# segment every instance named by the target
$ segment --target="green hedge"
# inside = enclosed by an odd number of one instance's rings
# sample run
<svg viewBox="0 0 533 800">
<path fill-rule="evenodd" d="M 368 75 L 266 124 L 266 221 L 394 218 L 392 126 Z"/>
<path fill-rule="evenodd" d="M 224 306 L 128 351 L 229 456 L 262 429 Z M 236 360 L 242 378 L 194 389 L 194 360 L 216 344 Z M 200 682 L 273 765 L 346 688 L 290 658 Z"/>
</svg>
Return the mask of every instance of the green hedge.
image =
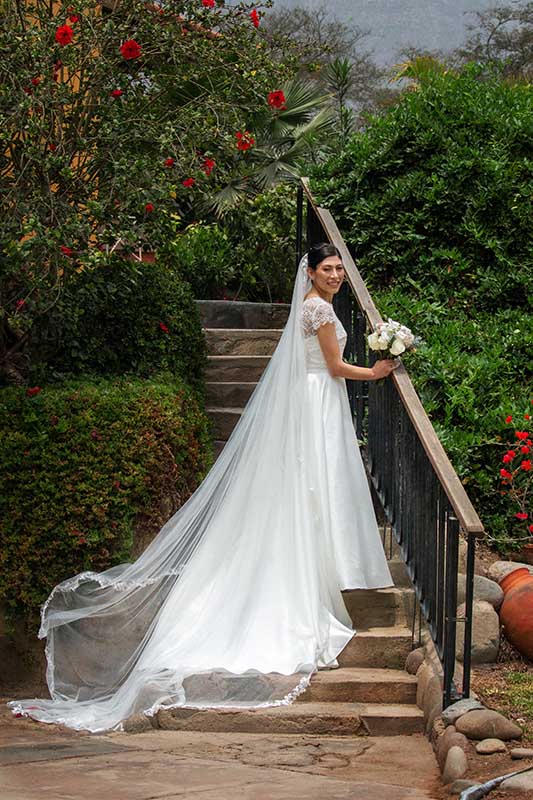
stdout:
<svg viewBox="0 0 533 800">
<path fill-rule="evenodd" d="M 382 117 L 370 119 L 367 129 L 351 138 L 345 150 L 316 173 L 312 185 L 321 205 L 328 206 L 346 238 L 382 315 L 399 319 L 423 337 L 427 345 L 409 360 L 409 370 L 436 429 L 487 528 L 503 551 L 517 532 L 513 506 L 500 493 L 499 467 L 507 434 L 506 415 L 520 416 L 529 411 L 533 370 L 533 244 L 530 225 L 533 214 L 532 176 L 533 96 L 528 84 L 503 80 L 496 74 L 485 75 L 472 65 L 462 73 L 429 71 L 414 89 L 405 93 L 401 102 Z"/>
<path fill-rule="evenodd" d="M 68 277 L 58 303 L 50 310 L 48 320 L 38 327 L 32 343 L 32 367 L 29 379 L 32 384 L 60 380 L 69 375 L 120 375 L 126 373 L 147 376 L 162 371 L 169 371 L 194 385 L 200 385 L 206 357 L 206 347 L 190 285 L 180 275 L 176 264 L 134 262 L 115 257 L 102 257 Z"/>
<path fill-rule="evenodd" d="M 191 495 L 212 462 L 209 426 L 196 393 L 175 377 L 164 373 L 147 381 L 136 378 L 73 380 L 59 387 L 47 386 L 33 396 L 18 387 L 0 389 L 0 581 L 0 599 L 10 615 L 23 615 L 36 624 L 37 610 L 56 583 L 83 570 L 101 570 L 129 559 L 155 534 L 170 515 Z"/>
</svg>

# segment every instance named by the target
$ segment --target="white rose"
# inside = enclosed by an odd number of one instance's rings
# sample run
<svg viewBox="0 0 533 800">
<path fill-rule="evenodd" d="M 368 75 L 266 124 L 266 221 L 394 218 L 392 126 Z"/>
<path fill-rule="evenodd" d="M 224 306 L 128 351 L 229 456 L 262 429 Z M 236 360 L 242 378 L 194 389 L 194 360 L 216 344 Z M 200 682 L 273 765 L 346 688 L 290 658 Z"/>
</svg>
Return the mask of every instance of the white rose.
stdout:
<svg viewBox="0 0 533 800">
<path fill-rule="evenodd" d="M 387 350 L 389 346 L 390 342 L 390 337 L 385 333 L 387 332 L 382 332 L 379 336 L 377 346 L 379 350 Z"/>
<path fill-rule="evenodd" d="M 379 337 L 379 333 L 376 331 L 374 332 L 368 336 L 368 343 L 369 347 L 373 350 L 375 350 L 379 349 L 379 345 L 378 343 Z"/>
<path fill-rule="evenodd" d="M 396 338 L 391 347 L 390 350 L 391 355 L 397 356 L 404 352 L 406 348 L 404 344 L 402 343 L 400 339 Z"/>
</svg>

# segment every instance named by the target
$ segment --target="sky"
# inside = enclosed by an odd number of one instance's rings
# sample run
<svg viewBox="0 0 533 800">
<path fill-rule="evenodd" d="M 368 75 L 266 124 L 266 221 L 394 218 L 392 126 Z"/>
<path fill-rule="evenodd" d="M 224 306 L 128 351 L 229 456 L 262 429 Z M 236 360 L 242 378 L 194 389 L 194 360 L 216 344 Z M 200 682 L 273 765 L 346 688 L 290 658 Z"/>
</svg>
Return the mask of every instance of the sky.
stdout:
<svg viewBox="0 0 533 800">
<path fill-rule="evenodd" d="M 379 65 L 390 65 L 398 62 L 398 52 L 410 45 L 431 50 L 452 50 L 464 42 L 467 34 L 466 27 L 469 22 L 475 22 L 475 15 L 464 12 L 484 11 L 498 4 L 493 0 L 333 0 L 328 4 L 333 14 L 347 24 L 352 24 L 364 29 L 370 29 L 371 34 L 365 41 L 367 49 L 372 50 L 374 59 Z M 302 6 L 311 9 L 321 5 L 321 0 L 275 0 L 274 7 L 287 7 Z"/>
</svg>

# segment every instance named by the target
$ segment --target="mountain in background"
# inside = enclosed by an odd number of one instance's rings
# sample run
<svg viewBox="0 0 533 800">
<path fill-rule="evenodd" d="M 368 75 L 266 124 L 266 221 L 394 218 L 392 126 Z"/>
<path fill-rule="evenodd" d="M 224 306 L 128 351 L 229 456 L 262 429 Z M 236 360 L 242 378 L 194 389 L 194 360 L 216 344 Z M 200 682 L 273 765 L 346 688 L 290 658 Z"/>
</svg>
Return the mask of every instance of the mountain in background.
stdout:
<svg viewBox="0 0 533 800">
<path fill-rule="evenodd" d="M 374 61 L 383 66 L 398 63 L 400 51 L 409 46 L 431 50 L 450 51 L 463 44 L 467 35 L 467 25 L 476 21 L 475 14 L 467 12 L 484 11 L 498 4 L 493 0 L 335 0 L 328 5 L 332 15 L 347 24 L 369 30 L 370 34 L 365 41 L 366 48 L 373 51 Z M 275 8 L 300 6 L 311 9 L 321 5 L 321 0 L 275 0 Z"/>
</svg>

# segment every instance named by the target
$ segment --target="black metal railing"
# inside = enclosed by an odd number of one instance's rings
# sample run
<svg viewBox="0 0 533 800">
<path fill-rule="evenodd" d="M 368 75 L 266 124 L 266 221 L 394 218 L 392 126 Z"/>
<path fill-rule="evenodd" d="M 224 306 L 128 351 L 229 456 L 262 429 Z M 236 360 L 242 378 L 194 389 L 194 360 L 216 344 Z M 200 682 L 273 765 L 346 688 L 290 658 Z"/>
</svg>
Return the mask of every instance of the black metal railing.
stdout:
<svg viewBox="0 0 533 800">
<path fill-rule="evenodd" d="M 353 381 L 348 383 L 348 392 L 358 439 L 363 441 L 370 478 L 400 549 L 416 593 L 420 611 L 430 633 L 443 668 L 443 706 L 447 706 L 456 699 L 469 696 L 475 539 L 483 534 L 483 527 L 441 445 L 402 364 L 390 378 L 381 383 Z M 372 364 L 373 354 L 368 352 L 366 336 L 375 327 L 380 318 L 349 251 L 329 212 L 316 206 L 306 181 L 302 181 L 298 197 L 297 253 L 298 259 L 307 247 L 320 241 L 330 241 L 340 249 L 348 279 L 335 301 L 336 312 L 349 335 L 344 354 L 345 360 L 364 366 Z M 458 557 L 461 531 L 467 540 L 466 592 L 463 639 L 458 650 L 463 665 L 460 691 L 454 679 L 456 659 Z M 305 215 L 306 247 L 302 246 Z"/>
</svg>

